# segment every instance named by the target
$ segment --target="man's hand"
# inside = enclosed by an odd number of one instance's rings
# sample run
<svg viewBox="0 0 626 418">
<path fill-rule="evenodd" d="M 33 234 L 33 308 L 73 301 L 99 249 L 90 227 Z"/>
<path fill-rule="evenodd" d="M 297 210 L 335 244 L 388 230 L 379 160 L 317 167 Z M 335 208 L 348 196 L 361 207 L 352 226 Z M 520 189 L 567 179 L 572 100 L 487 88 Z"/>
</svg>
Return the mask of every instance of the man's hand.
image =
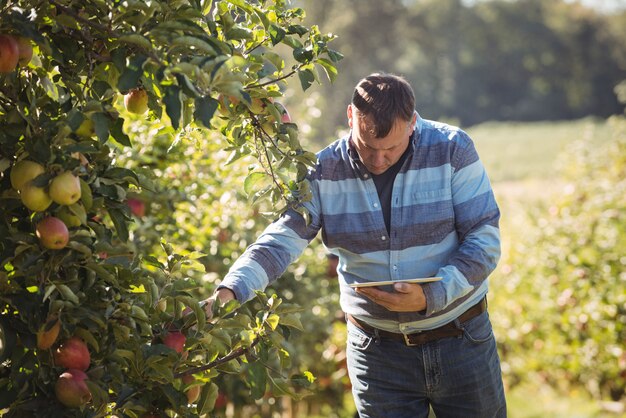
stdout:
<svg viewBox="0 0 626 418">
<path fill-rule="evenodd" d="M 219 299 L 219 303 L 222 305 L 231 300 L 236 298 L 234 293 L 229 289 L 225 288 L 221 288 L 215 292 L 212 296 L 203 301 L 205 302 L 204 307 L 206 315 L 207 320 L 212 319 L 212 307 L 216 300 Z"/>
<path fill-rule="evenodd" d="M 399 312 L 416 312 L 426 309 L 426 299 L 421 285 L 414 283 L 395 283 L 394 288 L 395 292 L 386 292 L 374 287 L 364 287 L 356 288 L 356 292 L 367 297 L 376 303 L 384 307 L 390 311 Z"/>
</svg>

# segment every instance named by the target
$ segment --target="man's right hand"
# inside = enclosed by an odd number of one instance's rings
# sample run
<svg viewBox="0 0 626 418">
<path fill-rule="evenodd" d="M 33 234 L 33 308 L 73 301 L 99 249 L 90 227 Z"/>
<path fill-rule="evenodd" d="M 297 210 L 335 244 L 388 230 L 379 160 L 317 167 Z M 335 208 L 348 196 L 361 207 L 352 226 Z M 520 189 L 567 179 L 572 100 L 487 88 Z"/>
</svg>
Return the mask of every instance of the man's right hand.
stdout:
<svg viewBox="0 0 626 418">
<path fill-rule="evenodd" d="M 212 319 L 212 308 L 215 301 L 219 299 L 220 306 L 231 300 L 236 299 L 235 295 L 233 291 L 227 288 L 222 288 L 217 290 L 213 295 L 204 301 L 205 302 L 204 307 L 207 320 Z"/>
</svg>

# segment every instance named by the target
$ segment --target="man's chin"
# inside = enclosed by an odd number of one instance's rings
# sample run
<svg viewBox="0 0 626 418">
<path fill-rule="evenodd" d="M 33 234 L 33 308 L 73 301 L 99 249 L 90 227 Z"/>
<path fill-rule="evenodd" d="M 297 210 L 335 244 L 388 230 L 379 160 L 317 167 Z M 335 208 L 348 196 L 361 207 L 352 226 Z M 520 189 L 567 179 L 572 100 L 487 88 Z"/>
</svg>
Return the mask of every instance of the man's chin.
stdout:
<svg viewBox="0 0 626 418">
<path fill-rule="evenodd" d="M 379 175 L 384 173 L 389 167 L 373 168 L 375 167 L 368 167 L 369 172 L 374 175 Z"/>
</svg>

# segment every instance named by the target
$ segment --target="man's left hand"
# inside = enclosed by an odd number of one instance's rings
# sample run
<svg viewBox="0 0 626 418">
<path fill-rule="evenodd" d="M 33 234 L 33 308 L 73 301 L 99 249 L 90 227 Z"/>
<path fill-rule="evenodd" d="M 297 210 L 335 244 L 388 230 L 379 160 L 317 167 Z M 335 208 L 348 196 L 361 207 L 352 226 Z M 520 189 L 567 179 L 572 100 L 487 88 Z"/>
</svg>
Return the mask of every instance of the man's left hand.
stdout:
<svg viewBox="0 0 626 418">
<path fill-rule="evenodd" d="M 356 288 L 356 292 L 367 297 L 376 303 L 384 307 L 390 311 L 401 312 L 414 312 L 426 309 L 426 299 L 421 285 L 413 283 L 395 283 L 394 288 L 395 292 L 386 292 L 374 287 L 366 287 Z"/>
</svg>

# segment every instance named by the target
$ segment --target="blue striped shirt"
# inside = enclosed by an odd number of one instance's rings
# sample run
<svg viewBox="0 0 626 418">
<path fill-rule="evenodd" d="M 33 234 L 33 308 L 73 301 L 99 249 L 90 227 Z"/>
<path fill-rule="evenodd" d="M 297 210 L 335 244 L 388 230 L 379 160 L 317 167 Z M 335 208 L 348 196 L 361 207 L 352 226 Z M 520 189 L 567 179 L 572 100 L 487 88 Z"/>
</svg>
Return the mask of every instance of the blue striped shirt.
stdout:
<svg viewBox="0 0 626 418">
<path fill-rule="evenodd" d="M 341 293 L 340 301 L 342 309 L 373 326 L 389 331 L 406 333 L 434 328 L 450 322 L 488 293 L 487 277 L 494 269 L 500 256 L 499 211 L 487 175 L 469 136 L 459 128 L 419 118 L 409 144 L 410 151 L 393 184 L 391 204 L 391 228 L 387 231 L 374 181 L 351 145 L 349 135 L 336 141 L 318 153 L 318 163 L 308 176 L 313 198 L 304 205 L 311 215 L 311 222 L 307 225 L 300 214 L 291 209 L 270 225 L 234 264 L 220 286 L 230 288 L 242 303 L 252 298 L 256 289 L 263 289 L 279 277 L 321 230 L 323 243 L 329 251 L 339 257 L 338 276 Z M 385 280 L 399 280 L 440 275 L 444 280 L 423 285 L 427 303 L 426 312 L 393 312 L 354 292 L 349 283 Z"/>
</svg>

